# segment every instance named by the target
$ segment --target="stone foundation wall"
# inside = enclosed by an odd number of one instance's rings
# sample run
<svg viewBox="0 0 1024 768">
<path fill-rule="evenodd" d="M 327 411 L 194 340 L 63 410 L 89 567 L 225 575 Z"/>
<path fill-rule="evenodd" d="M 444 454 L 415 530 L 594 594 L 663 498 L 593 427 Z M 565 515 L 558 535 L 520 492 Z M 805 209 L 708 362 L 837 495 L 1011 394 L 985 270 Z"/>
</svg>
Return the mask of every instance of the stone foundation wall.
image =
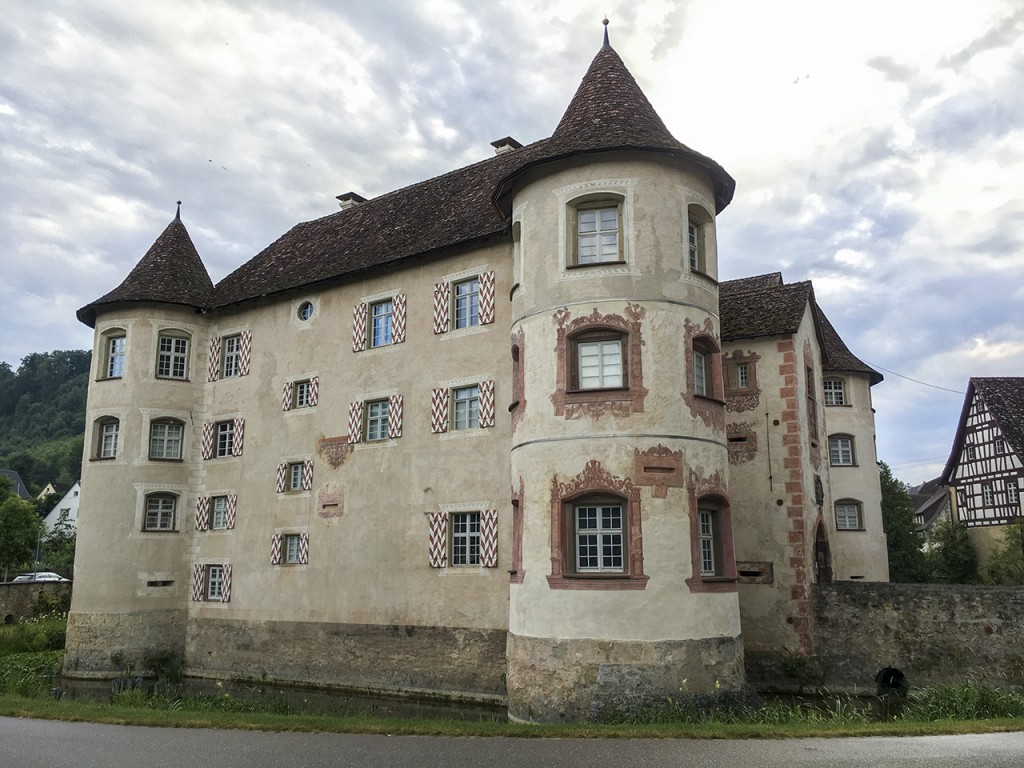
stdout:
<svg viewBox="0 0 1024 768">
<path fill-rule="evenodd" d="M 912 585 L 858 582 L 839 582 L 813 586 L 814 656 L 801 658 L 790 655 L 747 654 L 747 679 L 760 690 L 792 690 L 822 685 L 834 692 L 875 693 L 875 675 L 886 666 L 902 671 L 911 687 L 968 680 L 983 681 L 1009 688 L 1024 690 L 1024 589 L 960 585 Z"/>
<path fill-rule="evenodd" d="M 456 697 L 460 694 L 504 695 L 506 631 L 502 630 L 386 625 L 366 625 L 317 622 L 258 622 L 204 619 L 190 622 L 186 646 L 186 675 L 260 680 L 271 682 L 400 692 L 421 690 L 452 692 Z"/>
<path fill-rule="evenodd" d="M 0 584 L 0 622 L 7 623 L 13 623 L 35 615 L 40 596 L 44 594 L 56 600 L 69 600 L 72 587 L 71 582 L 28 582 L 26 583 L 6 583 Z"/>
<path fill-rule="evenodd" d="M 615 714 L 632 712 L 664 703 L 669 696 L 678 701 L 694 695 L 708 696 L 744 689 L 742 644 L 740 637 L 677 641 L 647 642 L 523 637 L 508 633 L 508 710 L 510 718 L 536 722 L 569 721 L 602 721 Z"/>
<path fill-rule="evenodd" d="M 96 678 L 117 676 L 129 665 L 138 674 L 148 673 L 144 660 L 148 654 L 170 651 L 180 654 L 184 652 L 186 610 L 148 610 L 128 613 L 92 614 L 73 612 L 68 617 L 67 637 L 65 651 L 64 674 L 73 678 Z"/>
</svg>

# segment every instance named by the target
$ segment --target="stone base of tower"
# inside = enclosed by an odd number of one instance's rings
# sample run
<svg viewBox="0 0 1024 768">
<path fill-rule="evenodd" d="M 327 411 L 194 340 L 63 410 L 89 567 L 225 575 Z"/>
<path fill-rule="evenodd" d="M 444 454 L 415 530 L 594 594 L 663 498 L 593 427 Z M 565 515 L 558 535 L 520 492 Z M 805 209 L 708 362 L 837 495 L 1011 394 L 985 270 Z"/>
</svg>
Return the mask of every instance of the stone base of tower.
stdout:
<svg viewBox="0 0 1024 768">
<path fill-rule="evenodd" d="M 94 613 L 72 612 L 68 617 L 63 675 L 72 678 L 109 678 L 123 673 L 127 667 L 141 673 L 147 672 L 146 658 L 158 653 L 173 652 L 184 657 L 187 611 L 167 609 L 119 613 Z"/>
<path fill-rule="evenodd" d="M 600 721 L 662 705 L 671 697 L 673 701 L 685 701 L 687 697 L 743 692 L 745 688 L 742 639 L 738 636 L 679 641 L 658 641 L 654 642 L 522 637 L 509 633 L 507 647 L 507 690 L 509 719 L 529 722 Z"/>
</svg>

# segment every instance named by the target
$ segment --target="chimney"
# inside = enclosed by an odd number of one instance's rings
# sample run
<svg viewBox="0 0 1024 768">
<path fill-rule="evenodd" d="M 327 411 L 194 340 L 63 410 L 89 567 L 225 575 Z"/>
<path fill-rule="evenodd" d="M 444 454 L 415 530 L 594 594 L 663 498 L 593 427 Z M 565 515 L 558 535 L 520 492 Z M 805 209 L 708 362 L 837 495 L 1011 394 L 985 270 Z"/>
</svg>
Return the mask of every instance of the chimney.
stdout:
<svg viewBox="0 0 1024 768">
<path fill-rule="evenodd" d="M 500 155 L 522 147 L 522 144 L 510 136 L 508 136 L 491 142 L 491 144 L 495 149 L 495 154 Z"/>
<path fill-rule="evenodd" d="M 366 199 L 357 193 L 351 191 L 335 197 L 339 202 L 339 206 L 342 210 L 346 210 L 366 201 Z"/>
</svg>

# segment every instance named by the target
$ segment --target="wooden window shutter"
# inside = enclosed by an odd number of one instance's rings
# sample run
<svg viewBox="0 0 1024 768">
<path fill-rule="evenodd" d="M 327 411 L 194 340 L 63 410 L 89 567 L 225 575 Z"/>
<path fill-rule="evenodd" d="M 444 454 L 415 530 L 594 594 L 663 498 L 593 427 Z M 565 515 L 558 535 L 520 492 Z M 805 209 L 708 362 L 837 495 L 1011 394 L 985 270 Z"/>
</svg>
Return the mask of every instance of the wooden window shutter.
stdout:
<svg viewBox="0 0 1024 768">
<path fill-rule="evenodd" d="M 229 564 L 222 564 L 223 576 L 221 598 L 221 602 L 229 602 L 231 594 L 232 572 L 232 566 Z"/>
<path fill-rule="evenodd" d="M 201 449 L 203 459 L 209 459 L 213 458 L 215 431 L 216 426 L 214 422 L 205 422 L 203 425 L 202 444 Z"/>
<path fill-rule="evenodd" d="M 429 514 L 429 523 L 428 558 L 430 566 L 434 568 L 446 568 L 447 552 L 447 525 L 448 515 L 443 511 Z"/>
<path fill-rule="evenodd" d="M 407 321 L 407 299 L 405 294 L 396 294 L 392 300 L 392 343 L 396 344 L 405 342 Z"/>
<path fill-rule="evenodd" d="M 388 403 L 388 422 L 387 426 L 389 439 L 393 439 L 401 437 L 402 433 L 403 411 L 403 396 L 399 394 L 389 396 Z"/>
<path fill-rule="evenodd" d="M 303 490 L 311 490 L 312 486 L 313 472 L 313 460 L 306 460 L 303 462 L 302 485 Z"/>
<path fill-rule="evenodd" d="M 363 401 L 356 401 L 349 404 L 348 423 L 349 430 L 348 439 L 349 444 L 361 442 L 362 431 Z"/>
<path fill-rule="evenodd" d="M 432 433 L 443 433 L 447 432 L 449 423 L 449 390 L 446 388 L 432 389 L 431 410 Z"/>
<path fill-rule="evenodd" d="M 239 367 L 238 372 L 239 377 L 249 375 L 250 371 L 250 367 L 252 343 L 252 330 L 245 330 L 240 335 Z"/>
<path fill-rule="evenodd" d="M 234 527 L 237 504 L 237 496 L 232 494 L 227 496 L 226 512 L 225 519 L 225 525 L 227 529 L 233 529 Z"/>
<path fill-rule="evenodd" d="M 494 322 L 495 310 L 495 274 L 493 270 L 484 272 L 479 275 L 479 320 L 480 324 L 489 324 Z"/>
<path fill-rule="evenodd" d="M 195 529 L 201 531 L 210 529 L 210 512 L 211 498 L 208 496 L 199 496 L 197 499 L 197 507 L 195 519 Z"/>
<path fill-rule="evenodd" d="M 283 535 L 279 533 L 275 533 L 272 538 L 271 551 L 271 564 L 278 565 L 282 563 L 282 547 Z"/>
<path fill-rule="evenodd" d="M 495 410 L 494 380 L 480 381 L 479 388 L 479 409 L 478 413 L 479 425 L 482 428 L 494 426 Z"/>
<path fill-rule="evenodd" d="M 299 546 L 299 560 L 300 564 L 308 564 L 309 558 L 309 537 L 308 533 L 303 533 L 300 535 Z"/>
<path fill-rule="evenodd" d="M 435 284 L 433 302 L 433 328 L 435 335 L 449 331 L 450 315 L 450 284 L 447 282 L 440 282 Z"/>
<path fill-rule="evenodd" d="M 352 346 L 353 352 L 363 351 L 366 347 L 367 337 L 367 317 L 368 305 L 365 302 L 354 305 L 353 309 L 353 317 Z"/>
<path fill-rule="evenodd" d="M 480 556 L 481 566 L 492 568 L 497 566 L 498 524 L 498 515 L 497 510 L 484 510 L 481 515 L 480 546 Z"/>
<path fill-rule="evenodd" d="M 220 360 L 221 344 L 221 339 L 218 335 L 210 338 L 209 351 L 208 376 L 208 382 L 213 382 L 219 379 L 221 359 Z"/>
<path fill-rule="evenodd" d="M 193 567 L 192 582 L 192 601 L 203 601 L 205 597 L 205 579 L 206 569 L 203 564 L 195 564 Z"/>
<path fill-rule="evenodd" d="M 244 418 L 234 418 L 234 430 L 232 448 L 232 455 L 237 457 L 242 455 L 243 451 L 244 423 Z"/>
<path fill-rule="evenodd" d="M 277 473 L 277 482 L 276 489 L 278 493 L 284 492 L 288 467 L 286 463 L 278 464 Z"/>
<path fill-rule="evenodd" d="M 287 411 L 291 409 L 293 397 L 293 382 L 289 381 L 283 385 L 282 400 L 282 411 Z"/>
<path fill-rule="evenodd" d="M 312 407 L 318 405 L 318 376 L 314 376 L 310 378 L 309 389 L 309 406 Z"/>
</svg>

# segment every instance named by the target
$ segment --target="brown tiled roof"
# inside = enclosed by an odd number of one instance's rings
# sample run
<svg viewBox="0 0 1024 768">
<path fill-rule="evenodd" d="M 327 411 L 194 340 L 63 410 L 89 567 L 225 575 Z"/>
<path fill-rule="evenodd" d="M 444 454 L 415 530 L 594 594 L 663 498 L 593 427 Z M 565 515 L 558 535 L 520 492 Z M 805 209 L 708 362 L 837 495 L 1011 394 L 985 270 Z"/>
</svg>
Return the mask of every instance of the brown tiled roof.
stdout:
<svg viewBox="0 0 1024 768">
<path fill-rule="evenodd" d="M 971 382 L 975 392 L 980 396 L 990 413 L 997 421 L 1004 437 L 1020 458 L 1024 458 L 1024 377 L 972 377 Z"/>
<path fill-rule="evenodd" d="M 719 288 L 720 296 L 756 290 L 765 290 L 783 285 L 783 280 L 781 272 L 774 272 L 760 275 L 720 282 Z"/>
<path fill-rule="evenodd" d="M 819 306 L 817 306 L 817 311 L 825 347 L 825 360 L 823 360 L 823 369 L 827 371 L 865 373 L 870 376 L 872 385 L 879 383 L 885 378 L 854 355 L 849 349 Z"/>
<path fill-rule="evenodd" d="M 717 214 L 728 205 L 734 193 L 735 181 L 718 163 L 686 146 L 674 138 L 654 109 L 617 53 L 606 43 L 594 58 L 577 91 L 551 137 L 543 146 L 543 151 L 520 157 L 521 163 L 510 176 L 502 181 L 495 198 L 499 202 L 507 199 L 516 178 L 537 165 L 568 157 L 589 153 L 631 149 L 661 152 L 681 157 L 702 167 L 708 172 L 714 183 Z"/>
<path fill-rule="evenodd" d="M 725 341 L 796 333 L 808 304 L 814 300 L 810 281 L 789 284 L 770 284 L 769 275 L 724 282 L 720 284 L 720 317 L 721 339 Z"/>
<path fill-rule="evenodd" d="M 77 318 L 91 328 L 95 322 L 97 307 L 130 302 L 154 302 L 181 305 L 202 309 L 209 306 L 213 293 L 213 284 L 180 217 L 176 216 L 120 285 L 102 297 L 78 310 Z"/>
</svg>

